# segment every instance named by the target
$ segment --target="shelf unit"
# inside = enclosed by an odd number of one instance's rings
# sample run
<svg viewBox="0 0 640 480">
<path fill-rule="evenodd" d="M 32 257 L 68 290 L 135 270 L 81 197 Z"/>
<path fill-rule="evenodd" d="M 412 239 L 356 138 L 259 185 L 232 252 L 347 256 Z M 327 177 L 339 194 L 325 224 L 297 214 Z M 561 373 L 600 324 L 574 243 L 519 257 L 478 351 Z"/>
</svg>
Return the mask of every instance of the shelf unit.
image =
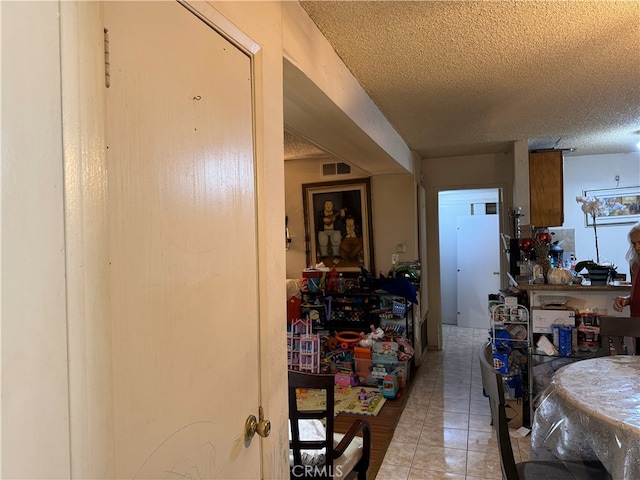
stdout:
<svg viewBox="0 0 640 480">
<path fill-rule="evenodd" d="M 391 336 L 398 336 L 405 337 L 413 346 L 413 304 L 403 296 L 382 291 L 368 292 L 309 292 L 305 291 L 301 293 L 302 302 L 301 306 L 302 316 L 311 321 L 314 330 L 325 329 L 335 331 L 347 331 L 370 332 L 370 325 L 383 328 Z"/>
<path fill-rule="evenodd" d="M 502 372 L 505 383 L 505 395 L 507 402 L 516 400 L 521 397 L 523 401 L 523 422 L 524 426 L 530 426 L 533 413 L 533 380 L 531 372 L 532 356 L 530 322 L 529 310 L 523 305 L 515 305 L 497 304 L 490 309 L 490 338 L 494 352 L 494 367 Z"/>
</svg>

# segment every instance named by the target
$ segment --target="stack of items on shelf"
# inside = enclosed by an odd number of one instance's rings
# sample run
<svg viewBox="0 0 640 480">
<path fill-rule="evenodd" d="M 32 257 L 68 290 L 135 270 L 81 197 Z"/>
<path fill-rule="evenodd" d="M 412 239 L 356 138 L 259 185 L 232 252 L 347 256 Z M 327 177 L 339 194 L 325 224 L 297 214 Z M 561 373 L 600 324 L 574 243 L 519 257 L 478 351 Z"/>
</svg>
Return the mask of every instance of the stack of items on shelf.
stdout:
<svg viewBox="0 0 640 480">
<path fill-rule="evenodd" d="M 354 332 L 342 332 L 333 337 L 324 337 L 323 339 L 329 350 L 324 356 L 321 362 L 321 370 L 327 373 L 333 373 L 336 377 L 336 383 L 343 386 L 352 385 L 370 386 L 382 388 L 386 398 L 394 398 L 400 388 L 404 387 L 409 377 L 411 359 L 414 352 L 409 342 L 403 337 L 388 338 L 384 331 L 371 325 L 371 332 L 367 334 Z"/>
<path fill-rule="evenodd" d="M 575 310 L 567 308 L 559 309 L 557 304 L 555 309 L 533 309 L 531 313 L 533 340 L 536 346 L 536 353 L 551 356 L 570 356 L 575 352 L 577 345 L 577 334 L 575 316 Z"/>
<path fill-rule="evenodd" d="M 568 306 L 566 297 L 556 296 L 540 296 L 541 308 L 533 309 L 531 313 L 533 340 L 536 346 L 536 353 L 541 355 L 569 357 L 577 356 L 581 357 L 594 355 L 601 347 L 599 326 L 600 322 L 600 313 L 589 309 L 580 309 L 576 310 Z"/>
<path fill-rule="evenodd" d="M 495 298 L 490 300 L 490 307 L 491 327 L 489 331 L 489 337 L 492 345 L 494 366 L 503 376 L 504 389 L 510 428 L 520 428 L 523 424 L 525 408 L 529 391 L 528 378 L 529 380 L 528 369 L 530 349 L 529 329 L 528 325 L 529 317 L 528 309 L 522 305 L 518 304 L 516 297 L 505 297 L 506 303 L 495 303 Z"/>
<path fill-rule="evenodd" d="M 374 278 L 363 269 L 360 275 L 345 277 L 334 268 L 329 269 L 323 266 L 304 269 L 297 294 L 291 296 L 292 290 L 288 288 L 287 308 L 289 369 L 334 374 L 337 385 L 345 387 L 352 386 L 364 386 L 380 388 L 386 398 L 394 398 L 408 380 L 410 365 L 414 352 L 412 344 L 413 334 L 413 303 L 417 303 L 415 285 L 407 278 Z"/>
</svg>

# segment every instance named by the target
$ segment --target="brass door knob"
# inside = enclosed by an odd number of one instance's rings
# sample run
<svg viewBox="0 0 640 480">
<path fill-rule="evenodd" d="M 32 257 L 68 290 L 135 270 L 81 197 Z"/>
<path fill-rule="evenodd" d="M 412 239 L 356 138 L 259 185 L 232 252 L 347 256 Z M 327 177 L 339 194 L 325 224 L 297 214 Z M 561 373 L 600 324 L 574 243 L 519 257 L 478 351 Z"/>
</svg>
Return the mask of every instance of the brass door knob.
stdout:
<svg viewBox="0 0 640 480">
<path fill-rule="evenodd" d="M 266 438 L 270 433 L 271 429 L 271 425 L 270 421 L 264 419 L 263 411 L 262 407 L 259 407 L 259 420 L 254 415 L 250 415 L 247 419 L 245 423 L 245 439 L 250 440 L 257 433 L 261 437 Z"/>
</svg>

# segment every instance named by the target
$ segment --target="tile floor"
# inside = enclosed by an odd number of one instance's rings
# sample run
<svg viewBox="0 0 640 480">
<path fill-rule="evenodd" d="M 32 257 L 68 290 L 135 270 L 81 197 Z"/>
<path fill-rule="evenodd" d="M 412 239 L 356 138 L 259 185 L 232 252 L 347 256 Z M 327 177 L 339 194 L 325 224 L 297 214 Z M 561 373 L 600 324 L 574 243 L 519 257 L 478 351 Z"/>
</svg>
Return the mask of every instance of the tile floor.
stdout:
<svg viewBox="0 0 640 480">
<path fill-rule="evenodd" d="M 480 348 L 487 338 L 486 330 L 444 325 L 443 330 L 443 351 L 427 352 L 425 363 L 417 369 L 412 391 L 376 479 L 381 480 L 502 480 L 496 440 L 491 424 L 488 400 L 483 396 L 478 356 Z M 516 462 L 528 459 L 530 450 L 530 436 L 512 440 Z"/>
</svg>

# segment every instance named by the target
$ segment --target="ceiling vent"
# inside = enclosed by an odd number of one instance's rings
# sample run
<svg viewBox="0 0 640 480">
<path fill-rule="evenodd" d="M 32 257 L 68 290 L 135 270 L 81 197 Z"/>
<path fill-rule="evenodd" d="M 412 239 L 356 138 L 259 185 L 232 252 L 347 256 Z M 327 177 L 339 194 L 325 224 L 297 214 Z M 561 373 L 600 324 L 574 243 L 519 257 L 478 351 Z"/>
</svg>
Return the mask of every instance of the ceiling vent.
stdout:
<svg viewBox="0 0 640 480">
<path fill-rule="evenodd" d="M 322 164 L 322 175 L 324 176 L 343 175 L 351 173 L 351 167 L 345 163 L 339 162 L 337 163 L 332 163 Z"/>
</svg>

